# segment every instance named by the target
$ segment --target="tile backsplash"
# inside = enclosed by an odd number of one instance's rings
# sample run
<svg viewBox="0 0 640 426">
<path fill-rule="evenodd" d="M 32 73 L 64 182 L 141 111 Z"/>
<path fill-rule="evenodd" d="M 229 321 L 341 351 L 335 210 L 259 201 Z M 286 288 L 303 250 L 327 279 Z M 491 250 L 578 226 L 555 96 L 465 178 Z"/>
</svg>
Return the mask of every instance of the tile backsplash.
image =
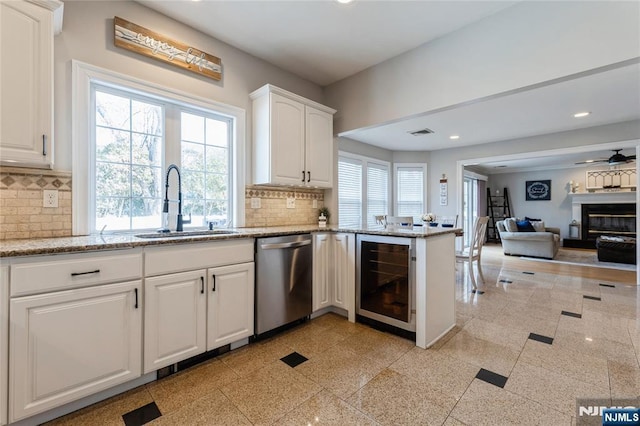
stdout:
<svg viewBox="0 0 640 426">
<path fill-rule="evenodd" d="M 71 172 L 8 167 L 0 167 L 0 240 L 28 238 L 37 238 L 70 236 L 72 232 L 71 181 Z M 43 190 L 57 190 L 59 199 L 57 208 L 43 208 Z"/>
<path fill-rule="evenodd" d="M 324 206 L 324 190 L 320 189 L 294 188 L 255 186 L 246 186 L 245 193 L 245 227 L 261 227 L 291 225 L 307 225 L 318 224 L 318 209 Z M 251 198 L 260 198 L 260 208 L 251 208 Z M 287 208 L 287 198 L 295 198 L 295 208 Z M 317 203 L 317 207 L 313 207 L 314 199 Z"/>
<path fill-rule="evenodd" d="M 0 167 L 0 240 L 72 236 L 72 210 L 71 199 L 72 181 L 71 172 L 9 167 Z M 318 216 L 318 209 L 324 206 L 324 190 L 318 189 L 274 187 L 260 186 L 245 186 L 245 227 L 259 227 L 293 225 L 308 225 L 317 224 Z M 58 190 L 59 203 L 57 208 L 43 208 L 43 191 L 49 189 Z M 251 198 L 260 198 L 260 208 L 251 208 Z M 295 208 L 287 208 L 287 198 L 295 199 Z"/>
</svg>

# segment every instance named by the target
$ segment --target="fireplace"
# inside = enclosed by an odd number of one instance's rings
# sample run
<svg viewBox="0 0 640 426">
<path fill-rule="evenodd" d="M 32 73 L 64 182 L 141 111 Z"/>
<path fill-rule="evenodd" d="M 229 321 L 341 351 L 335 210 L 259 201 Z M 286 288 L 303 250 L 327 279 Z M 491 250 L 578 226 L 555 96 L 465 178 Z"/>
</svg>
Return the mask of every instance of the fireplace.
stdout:
<svg viewBox="0 0 640 426">
<path fill-rule="evenodd" d="M 611 204 L 582 204 L 582 240 L 595 241 L 598 236 L 607 235 L 612 235 L 632 237 L 636 237 L 636 207 L 635 203 L 613 203 Z"/>
</svg>

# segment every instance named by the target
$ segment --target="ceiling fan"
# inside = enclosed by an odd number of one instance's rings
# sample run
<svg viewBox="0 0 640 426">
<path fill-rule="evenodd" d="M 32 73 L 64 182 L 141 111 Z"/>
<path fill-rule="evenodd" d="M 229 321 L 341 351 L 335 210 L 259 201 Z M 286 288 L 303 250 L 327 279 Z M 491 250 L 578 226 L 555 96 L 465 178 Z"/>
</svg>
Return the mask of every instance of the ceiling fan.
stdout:
<svg viewBox="0 0 640 426">
<path fill-rule="evenodd" d="M 589 160 L 574 163 L 577 165 L 581 164 L 602 163 L 604 162 L 611 166 L 623 164 L 631 162 L 636 159 L 636 155 L 632 155 L 626 156 L 620 153 L 621 149 L 611 150 L 615 152 L 612 156 L 607 159 Z"/>
</svg>

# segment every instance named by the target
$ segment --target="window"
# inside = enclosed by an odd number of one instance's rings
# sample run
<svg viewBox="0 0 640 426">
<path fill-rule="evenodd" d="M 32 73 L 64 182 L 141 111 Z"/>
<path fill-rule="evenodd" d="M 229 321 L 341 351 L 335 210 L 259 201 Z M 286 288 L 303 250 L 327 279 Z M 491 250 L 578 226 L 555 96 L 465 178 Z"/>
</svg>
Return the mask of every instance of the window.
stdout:
<svg viewBox="0 0 640 426">
<path fill-rule="evenodd" d="M 74 104 L 73 169 L 73 232 L 77 235 L 97 232 L 106 227 L 105 232 L 156 229 L 162 226 L 162 203 L 165 193 L 165 173 L 168 165 L 175 164 L 180 168 L 183 201 L 182 212 L 186 219 L 191 215 L 192 222 L 184 226 L 201 227 L 212 221 L 217 226 L 244 225 L 244 110 L 181 93 L 75 61 L 73 67 L 75 89 Z M 169 198 L 176 201 L 178 189 L 176 174 L 171 174 Z M 176 223 L 177 203 L 170 203 L 169 227 L 174 228 Z"/>
<path fill-rule="evenodd" d="M 362 213 L 362 166 L 360 162 L 356 160 L 340 157 L 338 164 L 339 225 L 344 226 L 360 226 Z"/>
<path fill-rule="evenodd" d="M 229 126 L 229 120 L 211 114 L 207 115 L 181 112 L 181 151 L 182 175 L 184 191 L 184 200 L 183 213 L 193 213 L 192 222 L 199 223 L 214 222 L 215 226 L 223 226 L 229 224 L 229 211 L 230 207 L 229 192 L 229 175 L 230 153 L 228 148 L 230 140 Z"/>
<path fill-rule="evenodd" d="M 198 112 L 186 111 L 184 107 L 166 101 L 162 103 L 122 90 L 93 85 L 95 103 L 95 204 L 91 208 L 95 214 L 93 231 L 101 230 L 105 226 L 112 230 L 130 230 L 159 228 L 162 208 L 165 164 L 175 164 L 180 167 L 183 198 L 182 211 L 184 216 L 192 217 L 190 226 L 204 226 L 210 220 L 217 226 L 223 226 L 229 223 L 230 202 L 228 189 L 230 164 L 229 146 L 230 140 L 230 120 L 210 112 Z M 170 146 L 179 144 L 179 157 L 172 157 Z M 180 128 L 180 140 L 164 136 L 176 133 L 172 126 Z M 176 187 L 169 194 L 176 194 Z"/>
<path fill-rule="evenodd" d="M 396 205 L 395 210 L 397 216 L 412 216 L 414 219 L 414 223 L 420 223 L 422 214 L 426 212 L 425 193 L 425 165 L 421 164 L 395 164 L 395 191 Z"/>
<path fill-rule="evenodd" d="M 344 153 L 340 153 L 338 161 L 338 196 L 339 222 L 340 226 L 351 226 L 360 227 L 364 225 L 370 226 L 375 225 L 375 215 L 383 215 L 390 214 L 389 207 L 389 164 L 382 161 L 356 155 Z"/>
<path fill-rule="evenodd" d="M 388 201 L 389 195 L 389 169 L 388 165 L 377 164 L 368 162 L 367 167 L 367 179 L 366 183 L 367 191 L 367 220 L 366 222 L 368 226 L 376 225 L 375 216 L 391 214 Z"/>
<path fill-rule="evenodd" d="M 134 97 L 120 92 L 114 93 L 95 87 L 95 183 L 95 202 L 93 206 L 95 229 L 99 230 L 106 226 L 113 230 L 136 229 L 159 227 L 162 197 L 162 149 L 164 138 L 164 114 L 162 106 L 143 99 Z"/>
</svg>

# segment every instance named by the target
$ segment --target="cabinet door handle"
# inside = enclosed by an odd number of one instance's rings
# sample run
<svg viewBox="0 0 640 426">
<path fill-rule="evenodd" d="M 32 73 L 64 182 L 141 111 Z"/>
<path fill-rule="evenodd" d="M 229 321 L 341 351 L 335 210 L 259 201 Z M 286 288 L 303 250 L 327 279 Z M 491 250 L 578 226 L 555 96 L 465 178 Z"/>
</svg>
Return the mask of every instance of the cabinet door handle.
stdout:
<svg viewBox="0 0 640 426">
<path fill-rule="evenodd" d="M 302 182 L 305 182 L 305 172 L 303 169 L 302 174 Z"/>
<path fill-rule="evenodd" d="M 71 273 L 71 275 L 72 277 L 77 276 L 87 275 L 91 274 L 95 274 L 100 273 L 100 270 L 98 269 L 96 270 L 91 271 L 76 273 Z"/>
<path fill-rule="evenodd" d="M 200 278 L 201 280 L 201 294 L 204 294 L 205 290 L 204 289 L 204 277 L 201 276 Z"/>
<path fill-rule="evenodd" d="M 47 155 L 46 148 L 46 136 L 44 133 L 42 136 L 42 155 L 45 156 Z"/>
<path fill-rule="evenodd" d="M 134 289 L 135 297 L 135 301 L 134 308 L 137 309 L 138 309 L 138 288 L 136 288 Z"/>
<path fill-rule="evenodd" d="M 212 291 L 215 292 L 216 290 L 216 276 L 214 275 L 212 275 L 213 282 Z"/>
<path fill-rule="evenodd" d="M 310 171 L 307 171 L 307 182 L 310 182 Z"/>
</svg>

